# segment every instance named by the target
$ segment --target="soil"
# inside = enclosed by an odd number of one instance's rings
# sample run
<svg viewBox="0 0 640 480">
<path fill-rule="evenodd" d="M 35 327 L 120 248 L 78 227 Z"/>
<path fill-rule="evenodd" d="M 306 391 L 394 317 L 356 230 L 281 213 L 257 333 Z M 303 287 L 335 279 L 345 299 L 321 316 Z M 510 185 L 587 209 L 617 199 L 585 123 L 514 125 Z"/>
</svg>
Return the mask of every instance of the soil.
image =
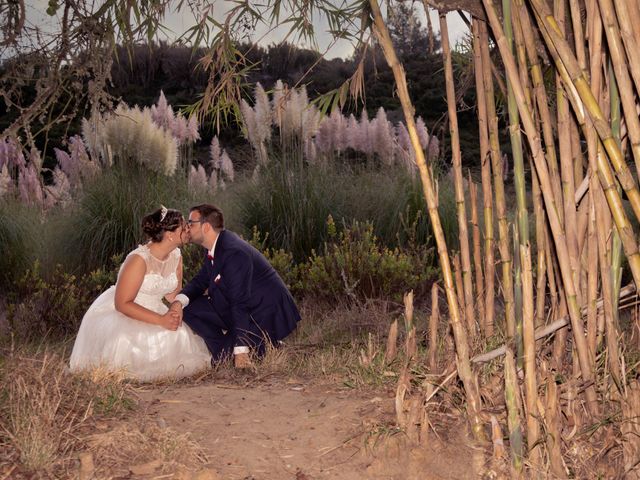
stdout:
<svg viewBox="0 0 640 480">
<path fill-rule="evenodd" d="M 138 392 L 144 417 L 164 428 L 168 427 L 178 434 L 186 434 L 203 449 L 206 459 L 199 476 L 191 478 L 260 480 L 277 479 L 307 480 L 318 479 L 470 479 L 496 476 L 485 468 L 486 452 L 472 445 L 463 418 L 458 415 L 441 413 L 430 417 L 431 428 L 428 439 L 421 446 L 412 445 L 403 433 L 394 428 L 394 392 L 382 389 L 366 391 L 352 389 L 328 381 L 276 378 L 227 383 L 210 378 L 199 384 L 144 387 Z"/>
</svg>

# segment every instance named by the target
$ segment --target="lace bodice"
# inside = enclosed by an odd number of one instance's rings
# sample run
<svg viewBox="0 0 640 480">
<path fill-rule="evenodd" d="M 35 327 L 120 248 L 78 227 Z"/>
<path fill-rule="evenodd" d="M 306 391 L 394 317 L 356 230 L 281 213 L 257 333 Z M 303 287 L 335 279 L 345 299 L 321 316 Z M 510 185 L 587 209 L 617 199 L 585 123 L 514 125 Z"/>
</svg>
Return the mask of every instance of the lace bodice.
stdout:
<svg viewBox="0 0 640 480">
<path fill-rule="evenodd" d="M 165 260 L 160 260 L 153 256 L 147 244 L 144 244 L 129 253 L 127 257 L 134 255 L 142 257 L 146 265 L 146 273 L 135 302 L 154 310 L 162 303 L 162 297 L 167 294 L 175 290 L 178 285 L 178 281 L 176 272 L 181 256 L 181 251 L 177 248 L 171 252 Z"/>
</svg>

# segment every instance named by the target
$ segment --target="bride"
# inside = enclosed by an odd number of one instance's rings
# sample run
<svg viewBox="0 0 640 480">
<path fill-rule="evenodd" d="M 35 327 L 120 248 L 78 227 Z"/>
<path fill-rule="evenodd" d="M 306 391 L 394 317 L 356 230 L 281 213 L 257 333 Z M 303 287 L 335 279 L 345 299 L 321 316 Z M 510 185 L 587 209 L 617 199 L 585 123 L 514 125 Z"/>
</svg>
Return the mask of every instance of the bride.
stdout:
<svg viewBox="0 0 640 480">
<path fill-rule="evenodd" d="M 88 370 L 99 367 L 123 371 L 127 377 L 145 381 L 169 377 L 184 377 L 210 366 L 210 354 L 202 338 L 194 334 L 175 312 L 169 311 L 162 300 L 163 296 L 170 304 L 180 290 L 182 283 L 182 258 L 179 246 L 183 244 L 183 237 L 186 233 L 184 219 L 179 211 L 162 207 L 142 219 L 142 228 L 149 241 L 129 253 L 120 269 L 116 285 L 109 288 L 94 301 L 83 318 L 70 359 L 70 367 L 72 371 Z"/>
</svg>

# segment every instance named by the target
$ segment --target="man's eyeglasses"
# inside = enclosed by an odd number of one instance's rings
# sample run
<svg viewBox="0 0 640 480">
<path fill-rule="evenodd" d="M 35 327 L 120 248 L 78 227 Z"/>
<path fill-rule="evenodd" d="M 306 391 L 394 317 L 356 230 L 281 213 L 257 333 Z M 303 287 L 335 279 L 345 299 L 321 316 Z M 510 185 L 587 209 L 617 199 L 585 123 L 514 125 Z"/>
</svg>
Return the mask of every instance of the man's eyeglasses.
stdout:
<svg viewBox="0 0 640 480">
<path fill-rule="evenodd" d="M 206 221 L 201 219 L 197 220 L 190 219 L 185 222 L 189 225 L 192 225 L 196 223 L 203 223 Z"/>
</svg>

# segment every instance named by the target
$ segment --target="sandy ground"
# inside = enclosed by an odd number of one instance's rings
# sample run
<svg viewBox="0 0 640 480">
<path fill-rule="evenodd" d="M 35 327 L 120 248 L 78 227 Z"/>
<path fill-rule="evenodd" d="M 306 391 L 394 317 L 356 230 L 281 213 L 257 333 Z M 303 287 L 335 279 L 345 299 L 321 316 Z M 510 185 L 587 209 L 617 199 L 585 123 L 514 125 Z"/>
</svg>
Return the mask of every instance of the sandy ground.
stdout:
<svg viewBox="0 0 640 480">
<path fill-rule="evenodd" d="M 148 387 L 139 391 L 143 414 L 163 427 L 168 427 L 180 434 L 187 433 L 205 451 L 211 478 L 255 480 L 272 479 L 310 480 L 315 479 L 473 479 L 486 475 L 484 467 L 485 455 L 480 449 L 472 447 L 462 419 L 451 416 L 445 425 L 432 422 L 433 429 L 427 444 L 415 448 L 409 445 L 404 434 L 393 429 L 393 393 L 382 391 L 362 392 L 332 384 L 281 378 L 243 385 L 219 383 L 215 380 L 208 380 L 199 385 L 174 385 L 166 387 Z"/>
</svg>

